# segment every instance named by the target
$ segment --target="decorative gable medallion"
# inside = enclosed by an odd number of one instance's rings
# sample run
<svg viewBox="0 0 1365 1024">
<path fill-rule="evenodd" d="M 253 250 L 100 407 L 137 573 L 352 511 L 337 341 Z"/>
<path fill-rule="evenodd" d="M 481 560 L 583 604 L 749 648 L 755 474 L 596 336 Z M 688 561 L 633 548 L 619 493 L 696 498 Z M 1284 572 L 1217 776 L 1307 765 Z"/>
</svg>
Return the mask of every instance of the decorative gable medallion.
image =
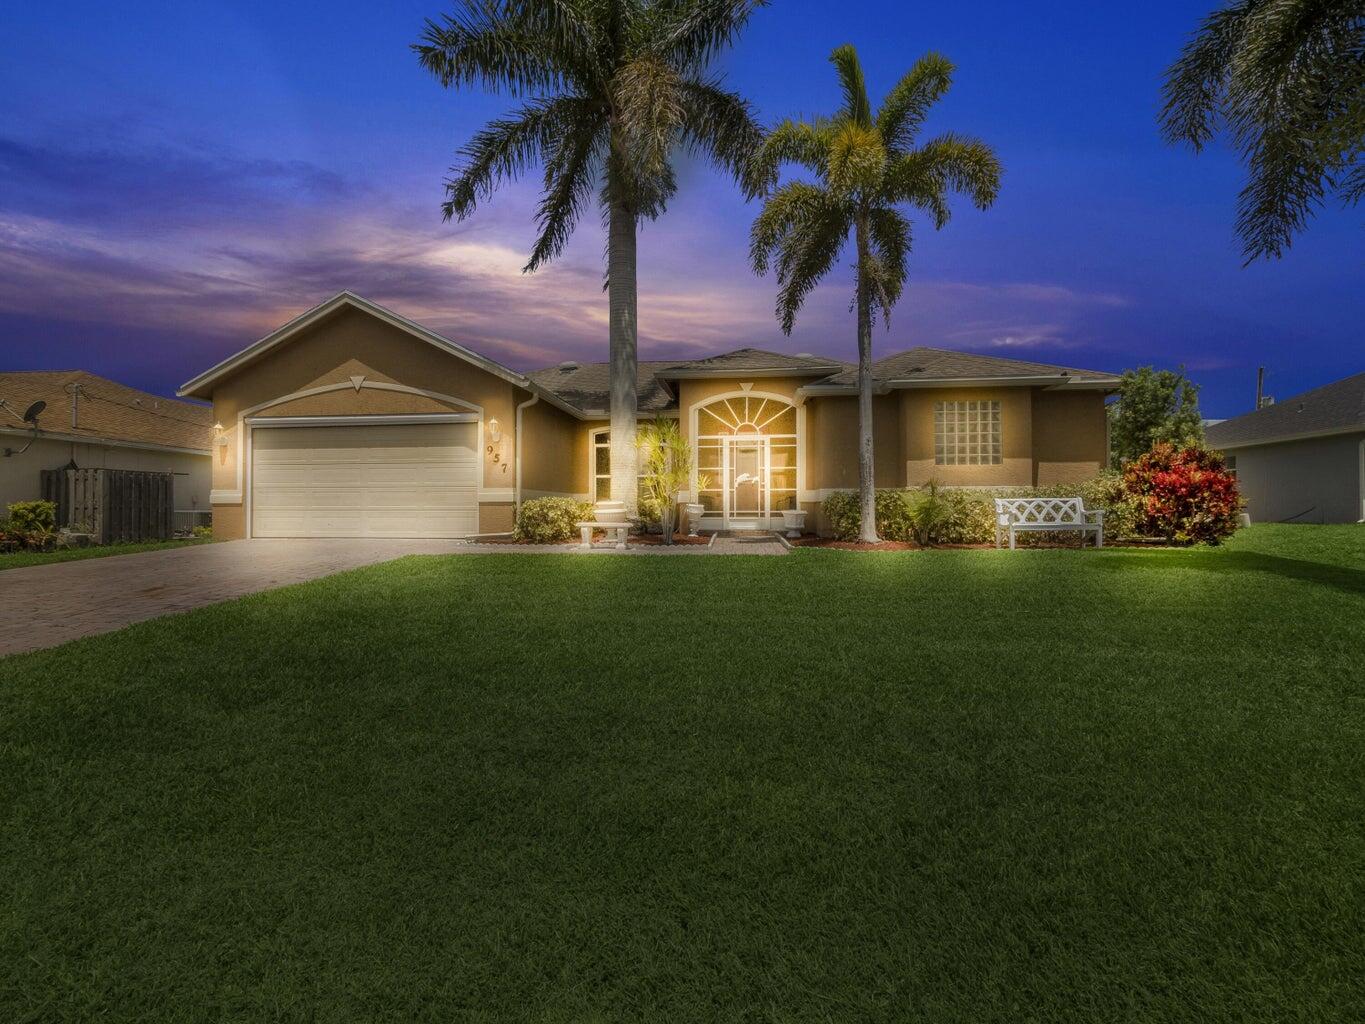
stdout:
<svg viewBox="0 0 1365 1024">
<path fill-rule="evenodd" d="M 357 393 L 360 391 L 366 379 L 364 375 L 352 375 L 349 379 Z"/>
<path fill-rule="evenodd" d="M 751 382 L 747 383 L 740 383 L 741 390 L 745 392 L 749 392 L 753 388 L 753 384 Z"/>
</svg>

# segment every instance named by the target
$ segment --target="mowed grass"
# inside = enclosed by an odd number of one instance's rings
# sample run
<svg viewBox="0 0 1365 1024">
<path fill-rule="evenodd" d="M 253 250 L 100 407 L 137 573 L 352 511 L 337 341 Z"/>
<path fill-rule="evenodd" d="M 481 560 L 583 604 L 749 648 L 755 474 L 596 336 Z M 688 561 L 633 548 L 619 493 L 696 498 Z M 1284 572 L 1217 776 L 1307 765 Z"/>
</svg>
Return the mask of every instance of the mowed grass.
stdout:
<svg viewBox="0 0 1365 1024">
<path fill-rule="evenodd" d="M 81 1021 L 1348 1021 L 1365 1015 L 1365 528 L 1255 527 L 1221 550 L 798 552 L 784 558 L 437 557 L 405 559 L 0 663 L 0 1020 Z"/>
<path fill-rule="evenodd" d="M 130 554 L 207 543 L 208 539 L 188 539 L 182 540 L 90 546 L 83 548 L 63 548 L 47 552 L 21 551 L 0 553 L 0 571 L 29 566 Z"/>
</svg>

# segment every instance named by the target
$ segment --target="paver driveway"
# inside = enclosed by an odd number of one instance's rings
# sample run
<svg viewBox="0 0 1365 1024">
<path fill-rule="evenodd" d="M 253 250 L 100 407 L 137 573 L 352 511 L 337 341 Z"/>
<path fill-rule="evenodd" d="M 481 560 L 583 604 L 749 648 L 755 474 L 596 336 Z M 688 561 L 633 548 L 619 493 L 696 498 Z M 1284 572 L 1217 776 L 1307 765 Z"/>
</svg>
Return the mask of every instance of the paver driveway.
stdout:
<svg viewBox="0 0 1365 1024">
<path fill-rule="evenodd" d="M 148 619 L 415 553 L 446 553 L 469 549 L 458 542 L 402 540 L 252 540 L 204 545 L 14 569 L 0 573 L 0 590 L 4 596 L 0 627 L 0 655 L 38 649 L 113 630 Z"/>
</svg>

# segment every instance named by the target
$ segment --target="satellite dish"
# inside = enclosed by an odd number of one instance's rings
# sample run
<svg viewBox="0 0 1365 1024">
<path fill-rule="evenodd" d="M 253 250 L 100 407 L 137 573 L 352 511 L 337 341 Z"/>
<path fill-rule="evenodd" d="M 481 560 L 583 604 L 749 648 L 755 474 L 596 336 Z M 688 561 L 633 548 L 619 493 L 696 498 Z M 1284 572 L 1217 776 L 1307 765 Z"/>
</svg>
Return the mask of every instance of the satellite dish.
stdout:
<svg viewBox="0 0 1365 1024">
<path fill-rule="evenodd" d="M 26 422 L 36 424 L 37 417 L 47 408 L 45 401 L 39 400 L 30 405 L 23 415 L 22 419 Z"/>
</svg>

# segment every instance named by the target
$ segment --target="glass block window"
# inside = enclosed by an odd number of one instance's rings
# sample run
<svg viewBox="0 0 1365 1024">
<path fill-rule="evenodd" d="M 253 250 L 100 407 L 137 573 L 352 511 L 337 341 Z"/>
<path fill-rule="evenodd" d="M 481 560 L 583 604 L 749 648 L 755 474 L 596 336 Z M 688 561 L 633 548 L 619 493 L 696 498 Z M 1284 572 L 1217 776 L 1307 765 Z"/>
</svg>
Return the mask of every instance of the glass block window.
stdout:
<svg viewBox="0 0 1365 1024">
<path fill-rule="evenodd" d="M 935 465 L 997 465 L 1002 463 L 1001 409 L 999 400 L 936 402 L 934 408 Z"/>
</svg>

